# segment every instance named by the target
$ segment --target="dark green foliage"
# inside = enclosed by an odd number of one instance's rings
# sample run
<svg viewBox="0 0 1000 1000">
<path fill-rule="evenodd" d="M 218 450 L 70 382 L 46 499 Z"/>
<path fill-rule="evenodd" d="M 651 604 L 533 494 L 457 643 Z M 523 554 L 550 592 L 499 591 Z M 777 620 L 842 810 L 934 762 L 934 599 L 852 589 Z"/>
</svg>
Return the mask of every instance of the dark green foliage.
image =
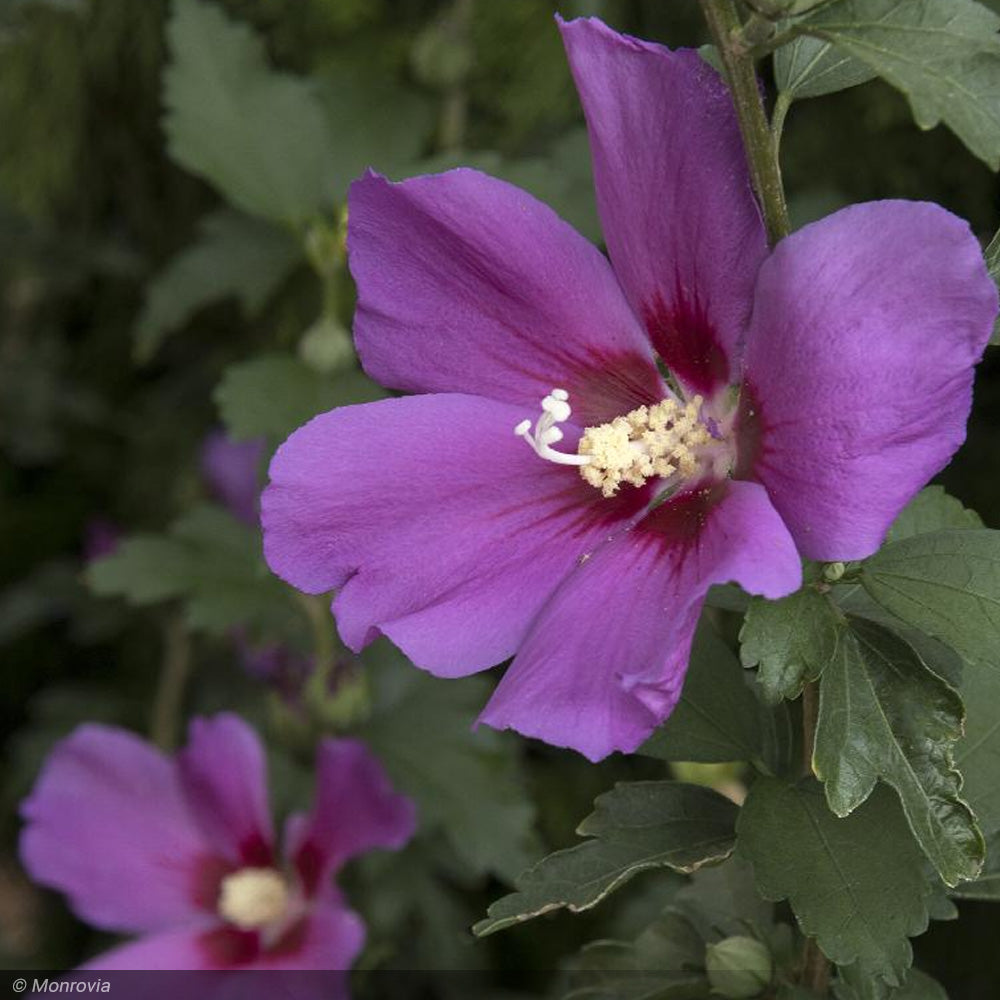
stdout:
<svg viewBox="0 0 1000 1000">
<path fill-rule="evenodd" d="M 485 935 L 561 907 L 577 912 L 591 908 L 641 871 L 662 867 L 686 873 L 725 859 L 733 851 L 736 806 L 711 789 L 674 782 L 645 782 L 619 785 L 595 801 L 595 812 L 582 821 L 576 832 L 594 839 L 551 855 L 520 875 L 516 882 L 517 892 L 492 904 L 487 918 L 475 926 L 476 934 Z"/>
</svg>

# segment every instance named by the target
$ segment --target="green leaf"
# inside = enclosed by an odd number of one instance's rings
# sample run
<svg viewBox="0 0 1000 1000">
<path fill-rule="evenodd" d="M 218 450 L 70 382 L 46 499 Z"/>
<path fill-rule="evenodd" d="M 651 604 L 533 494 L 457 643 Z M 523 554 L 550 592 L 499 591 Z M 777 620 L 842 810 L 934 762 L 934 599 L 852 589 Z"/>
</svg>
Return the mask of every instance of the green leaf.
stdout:
<svg viewBox="0 0 1000 1000">
<path fill-rule="evenodd" d="M 877 75 L 871 67 L 847 54 L 834 48 L 830 42 L 808 37 L 800 37 L 778 49 L 774 55 L 775 81 L 779 91 L 787 93 L 795 99 L 816 97 L 842 90 L 865 83 Z"/>
<path fill-rule="evenodd" d="M 894 995 L 893 1000 L 948 1000 L 948 995 L 939 982 L 918 969 L 911 969 L 903 985 Z"/>
<path fill-rule="evenodd" d="M 927 892 L 923 856 L 913 839 L 896 798 L 888 788 L 878 787 L 865 803 L 846 818 L 838 818 L 828 809 L 821 786 L 810 779 L 794 786 L 774 779 L 759 778 L 751 787 L 737 824 L 740 855 L 752 862 L 758 890 L 769 900 L 789 899 L 804 934 L 815 938 L 825 954 L 840 966 L 858 962 L 866 975 L 880 975 L 895 985 L 901 981 L 913 958 L 908 937 L 924 932 L 928 923 Z"/>
<path fill-rule="evenodd" d="M 393 173 L 418 159 L 434 126 L 434 109 L 429 101 L 411 88 L 404 89 L 391 85 L 380 67 L 360 61 L 357 54 L 349 53 L 338 62 L 325 64 L 320 70 L 317 81 L 318 91 L 332 134 L 340 140 L 335 161 L 330 162 L 327 182 L 337 200 L 345 200 L 349 183 L 369 168 L 385 173 Z"/>
<path fill-rule="evenodd" d="M 354 898 L 368 931 L 366 945 L 381 954 L 390 956 L 391 968 L 424 971 L 447 970 L 447 979 L 457 972 L 477 970 L 483 968 L 483 956 L 469 946 L 467 930 L 478 908 L 474 893 L 467 891 L 481 880 L 477 875 L 469 885 L 469 873 L 451 857 L 441 857 L 450 847 L 434 838 L 418 836 L 401 851 L 373 852 L 356 859 L 352 866 L 357 874 L 357 883 L 365 889 Z M 335 1000 L 319 994 L 315 1000 Z"/>
<path fill-rule="evenodd" d="M 831 595 L 842 610 L 878 621 L 905 636 L 932 670 L 954 687 L 961 685 L 962 661 L 954 651 L 923 633 L 906 627 L 906 623 L 877 604 L 859 583 L 836 586 Z M 898 516 L 887 533 L 886 544 L 947 529 L 982 527 L 982 521 L 975 512 L 963 506 L 960 501 L 946 493 L 942 487 L 935 485 L 920 491 Z"/>
<path fill-rule="evenodd" d="M 394 782 L 417 801 L 423 824 L 442 829 L 455 852 L 478 873 L 492 872 L 509 881 L 537 856 L 538 846 L 534 833 L 534 808 L 526 794 L 517 759 L 518 741 L 486 728 L 472 729 L 473 722 L 489 694 L 489 683 L 475 676 L 459 680 L 438 680 L 418 670 L 387 644 L 380 644 L 364 655 L 367 674 L 375 688 L 377 709 L 360 733 L 380 758 Z"/>
<path fill-rule="evenodd" d="M 270 69 L 261 43 L 248 26 L 231 21 L 219 6 L 198 0 L 175 0 L 167 31 L 171 60 L 164 74 L 165 129 L 170 154 L 176 162 L 212 183 L 231 204 L 254 215 L 298 225 L 321 211 L 334 197 L 330 172 L 336 153 L 325 110 L 312 82 Z"/>
<path fill-rule="evenodd" d="M 839 635 L 837 615 L 829 599 L 812 587 L 805 587 L 789 597 L 774 601 L 756 597 L 752 599 L 740 633 L 742 662 L 745 667 L 759 666 L 757 676 L 765 700 L 773 704 L 782 700 L 797 698 L 805 683 L 816 680 L 836 655 Z"/>
<path fill-rule="evenodd" d="M 705 600 L 706 606 L 729 611 L 744 613 L 748 608 L 751 596 L 736 584 L 714 585 L 710 587 Z"/>
<path fill-rule="evenodd" d="M 711 763 L 756 759 L 762 754 L 761 708 L 745 681 L 744 673 L 736 657 L 711 626 L 703 620 L 696 633 L 681 698 L 669 718 L 640 748 L 639 753 L 665 760 Z"/>
<path fill-rule="evenodd" d="M 1000 833 L 994 835 L 989 839 L 986 864 L 980 877 L 974 882 L 963 883 L 951 890 L 951 896 L 961 899 L 972 899 L 985 901 L 1000 902 Z"/>
<path fill-rule="evenodd" d="M 994 665 L 967 665 L 963 673 L 961 691 L 966 709 L 965 735 L 955 750 L 955 761 L 964 778 L 963 797 L 970 805 L 984 833 L 991 835 L 1000 831 L 1000 670 Z"/>
<path fill-rule="evenodd" d="M 286 621 L 287 591 L 262 562 L 259 533 L 220 508 L 206 505 L 190 511 L 173 524 L 167 535 L 136 535 L 124 540 L 112 554 L 89 565 L 86 580 L 96 593 L 106 596 L 122 596 L 133 605 L 144 606 L 181 598 L 189 627 L 219 634 L 238 624 L 285 626 Z"/>
<path fill-rule="evenodd" d="M 264 355 L 232 365 L 226 369 L 213 394 L 229 436 L 238 441 L 263 435 L 279 441 L 317 414 L 336 407 L 374 400 L 386 396 L 383 390 L 359 371 L 325 374 L 317 371 L 299 359 L 289 355 Z"/>
<path fill-rule="evenodd" d="M 580 824 L 577 833 L 594 838 L 574 847 L 551 854 L 523 873 L 516 881 L 517 891 L 490 905 L 487 918 L 472 928 L 477 935 L 486 935 L 564 906 L 575 913 L 593 907 L 641 871 L 663 867 L 689 873 L 704 865 L 724 860 L 733 850 L 735 819 L 739 809 L 729 800 L 708 788 L 667 781 L 620 784 L 595 800 L 595 811 Z"/>
<path fill-rule="evenodd" d="M 760 896 L 756 889 L 751 866 L 734 854 L 721 864 L 699 869 L 677 893 L 670 906 L 686 916 L 706 940 L 750 932 L 763 940 L 769 939 L 775 926 L 773 904 Z"/>
<path fill-rule="evenodd" d="M 996 34 L 1000 18 L 973 0 L 840 0 L 820 8 L 795 23 L 795 27 L 804 34 L 831 44 L 835 50 L 872 70 L 902 92 L 909 101 L 914 118 L 921 128 L 928 129 L 944 121 L 972 152 L 996 170 L 1000 163 L 1000 42 Z M 841 72 L 850 73 L 849 67 L 841 67 Z"/>
<path fill-rule="evenodd" d="M 282 283 L 301 257 L 301 248 L 290 234 L 271 225 L 230 210 L 223 209 L 201 219 L 199 239 L 175 256 L 147 287 L 145 303 L 133 330 L 135 358 L 140 363 L 148 362 L 159 348 L 166 335 L 180 327 L 201 307 L 228 297 L 238 298 L 247 317 L 253 317 Z"/>
<path fill-rule="evenodd" d="M 899 515 L 890 528 L 886 538 L 886 543 L 896 542 L 914 536 L 947 529 L 982 528 L 982 521 L 978 514 L 947 493 L 941 486 L 934 485 L 921 490 Z"/>
<path fill-rule="evenodd" d="M 1000 532 L 986 529 L 956 529 L 911 537 L 886 545 L 862 565 L 861 581 L 868 594 L 891 615 L 951 646 L 966 659 L 974 663 L 994 663 L 1000 638 Z"/>
<path fill-rule="evenodd" d="M 681 1000 L 708 997 L 708 986 L 704 971 L 705 943 L 697 929 L 680 913 L 668 909 L 632 941 L 600 940 L 586 945 L 572 961 L 568 988 L 562 1000 Z"/>
<path fill-rule="evenodd" d="M 996 285 L 1000 288 L 1000 230 L 997 231 L 984 252 L 985 258 L 990 275 Z M 994 323 L 993 331 L 989 343 L 993 345 L 1000 344 L 1000 316 Z"/>
<path fill-rule="evenodd" d="M 895 1000 L 948 1000 L 946 992 L 936 980 L 917 969 L 909 969 L 903 984 L 895 989 L 880 981 L 872 979 L 855 966 L 845 966 L 838 969 L 838 977 L 834 984 L 833 990 L 836 1000 Z"/>
<path fill-rule="evenodd" d="M 931 920 L 938 921 L 949 921 L 957 919 L 959 915 L 958 909 L 952 901 L 948 894 L 949 890 L 938 878 L 932 878 L 931 894 L 928 900 L 928 909 Z M 963 885 L 968 883 L 959 883 Z"/>
<path fill-rule="evenodd" d="M 896 789 L 915 837 L 947 885 L 978 876 L 986 848 L 969 807 L 959 797 L 962 779 L 954 764 L 954 745 L 961 736 L 964 713 L 960 696 L 928 668 L 915 649 L 902 638 L 875 622 L 850 616 L 840 631 L 836 655 L 822 676 L 813 765 L 817 776 L 824 781 L 827 800 L 835 814 L 846 817 L 868 798 L 880 778 Z"/>
</svg>

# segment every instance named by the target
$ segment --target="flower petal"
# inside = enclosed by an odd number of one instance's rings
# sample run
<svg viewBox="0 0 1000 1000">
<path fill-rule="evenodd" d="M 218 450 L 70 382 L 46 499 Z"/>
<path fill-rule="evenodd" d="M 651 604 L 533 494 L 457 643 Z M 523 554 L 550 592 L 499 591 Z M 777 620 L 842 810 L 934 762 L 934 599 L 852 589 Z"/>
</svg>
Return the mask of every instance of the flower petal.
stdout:
<svg viewBox="0 0 1000 1000">
<path fill-rule="evenodd" d="M 295 934 L 272 951 L 263 953 L 252 968 L 278 970 L 349 970 L 365 942 L 365 927 L 358 915 L 340 905 L 324 904 L 315 907 Z M 327 984 L 332 986 L 343 981 L 324 977 Z M 331 992 L 323 995 L 333 1000 L 338 994 Z"/>
<path fill-rule="evenodd" d="M 209 848 L 187 809 L 173 762 L 138 737 L 126 731 L 98 725 L 84 725 L 54 747 L 30 796 L 23 803 L 20 811 L 26 823 L 20 842 L 21 860 L 34 880 L 67 894 L 73 911 L 87 922 L 106 929 L 130 931 L 154 931 L 204 914 L 200 906 L 212 903 L 212 887 L 202 885 L 213 866 Z"/>
<path fill-rule="evenodd" d="M 207 932 L 202 928 L 190 925 L 144 936 L 113 948 L 98 955 L 80 967 L 80 971 L 182 971 L 211 970 L 229 968 L 216 963 L 211 952 L 203 946 L 202 939 Z"/>
<path fill-rule="evenodd" d="M 792 539 L 763 489 L 756 484 L 729 482 L 699 489 L 661 504 L 636 526 L 601 548 L 562 585 L 541 614 L 479 720 L 497 728 L 511 728 L 554 745 L 574 748 L 595 762 L 615 750 L 631 752 L 669 715 L 681 691 L 694 631 L 705 594 L 710 585 L 734 580 L 751 592 L 776 599 L 794 591 L 801 583 L 801 567 Z"/>
<path fill-rule="evenodd" d="M 514 186 L 467 168 L 393 183 L 371 172 L 350 187 L 348 262 L 359 289 L 354 328 L 357 347 L 366 371 L 385 386 L 411 391 L 468 392 L 527 407 L 527 417 L 553 387 L 565 388 L 587 424 L 601 423 L 636 406 L 660 399 L 660 381 L 645 337 L 628 306 L 608 262 L 597 249 L 542 203 Z"/>
<path fill-rule="evenodd" d="M 195 718 L 190 724 L 188 745 L 178 754 L 177 761 L 183 787 L 189 806 L 214 850 L 233 864 L 254 867 L 267 867 L 274 861 L 274 837 L 267 795 L 266 763 L 262 746 L 255 732 L 239 717 L 229 712 L 210 718 Z"/>
<path fill-rule="evenodd" d="M 746 362 L 747 383 L 741 403 L 741 473 L 763 482 L 805 557 L 823 560 L 863 559 L 877 549 L 896 515 L 925 483 L 943 467 L 964 440 L 975 365 L 988 341 L 997 309 L 997 292 L 987 273 L 979 245 L 965 223 L 934 204 L 888 201 L 852 206 L 783 239 L 761 271 Z"/>
<path fill-rule="evenodd" d="M 277 452 L 270 469 L 271 482 L 261 499 L 265 555 L 272 570 L 294 586 L 315 594 L 342 587 L 333 605 L 343 640 L 356 651 L 383 632 L 419 666 L 445 676 L 458 676 L 491 666 L 513 655 L 535 613 L 579 559 L 645 507 L 648 490 L 627 490 L 619 500 L 606 501 L 571 468 L 543 461 L 512 430 L 525 413 L 518 408 L 477 397 L 445 394 L 385 400 L 324 413 L 294 433 Z M 568 432 L 564 450 L 572 451 L 576 442 Z"/>
<path fill-rule="evenodd" d="M 237 971 L 284 970 L 348 970 L 363 946 L 366 931 L 359 917 L 342 906 L 329 904 L 316 907 L 271 950 L 261 950 L 256 932 L 240 931 L 223 923 L 212 927 L 187 927 L 146 936 L 107 951 L 81 966 L 81 971 L 147 970 L 152 971 L 228 971 L 224 984 L 212 977 L 188 983 L 196 992 L 212 997 L 220 995 L 214 990 L 226 985 L 225 997 L 271 997 L 282 994 L 282 980 L 271 976 L 237 977 Z M 334 990 L 342 983 L 338 978 L 322 977 L 314 981 L 291 978 L 287 981 L 288 995 L 330 997 L 341 995 Z"/>
<path fill-rule="evenodd" d="M 725 84 L 695 50 L 674 51 L 616 33 L 594 18 L 559 24 L 588 122 L 599 211 L 611 261 L 637 315 L 641 318 L 658 354 L 688 389 L 706 394 L 736 378 L 734 359 L 748 324 L 756 273 L 766 254 L 766 236 L 752 190 L 734 108 Z"/>
<path fill-rule="evenodd" d="M 416 812 L 414 802 L 394 790 L 380 762 L 359 741 L 325 739 L 318 750 L 316 795 L 312 811 L 306 816 L 293 817 L 286 832 L 287 852 L 308 894 L 313 894 L 334 871 L 355 855 L 376 848 L 399 849 L 411 838 L 416 826 Z"/>
</svg>

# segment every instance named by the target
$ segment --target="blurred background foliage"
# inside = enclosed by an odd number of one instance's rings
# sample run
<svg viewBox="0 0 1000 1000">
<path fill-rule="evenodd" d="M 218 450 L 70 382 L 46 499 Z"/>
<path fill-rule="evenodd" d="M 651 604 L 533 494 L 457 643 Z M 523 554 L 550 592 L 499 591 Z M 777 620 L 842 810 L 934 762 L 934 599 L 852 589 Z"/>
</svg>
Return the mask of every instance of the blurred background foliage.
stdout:
<svg viewBox="0 0 1000 1000">
<path fill-rule="evenodd" d="M 325 609 L 290 593 L 261 570 L 256 531 L 218 506 L 200 461 L 206 436 L 223 422 L 232 437 L 263 440 L 260 463 L 289 430 L 315 412 L 379 393 L 356 368 L 347 335 L 353 295 L 344 267 L 342 210 L 348 181 L 369 164 L 397 178 L 466 162 L 528 187 L 599 242 L 580 109 L 551 16 L 598 15 L 618 29 L 678 46 L 706 41 L 695 0 L 220 0 L 171 8 L 161 0 L 5 0 L 0 6 L 0 642 L 0 963 L 8 967 L 68 967 L 107 943 L 26 881 L 16 863 L 17 808 L 51 743 L 85 718 L 124 724 L 175 745 L 188 715 L 234 706 L 269 734 L 285 810 L 308 794 L 310 749 L 317 733 L 354 728 L 401 774 L 414 754 L 426 753 L 427 769 L 399 779 L 422 803 L 426 829 L 406 854 L 370 859 L 350 875 L 372 930 L 367 966 L 491 969 L 495 988 L 542 990 L 554 965 L 594 937 L 634 938 L 677 888 L 675 876 L 653 876 L 592 915 L 562 916 L 474 944 L 466 930 L 516 872 L 546 848 L 565 846 L 592 799 L 617 779 L 661 776 L 664 764 L 639 758 L 591 766 L 574 756 L 468 729 L 488 681 L 437 685 L 379 646 L 361 668 L 339 651 Z M 963 216 L 985 240 L 1000 222 L 997 178 L 943 128 L 920 133 L 900 95 L 877 82 L 794 106 L 785 133 L 782 165 L 797 226 L 853 201 L 892 197 L 934 200 Z M 994 352 L 982 363 L 968 443 L 942 479 L 950 491 L 1000 528 L 1000 362 Z M 961 902 L 962 923 L 937 923 L 916 943 L 919 964 L 947 984 L 953 997 L 982 997 L 993 987 L 963 956 L 986 953 L 1000 926 L 986 904 Z M 439 791 L 448 782 L 487 789 L 471 810 Z M 248 671 L 247 648 L 283 660 L 262 671 Z M 118 558 L 85 576 L 86 563 L 118 545 Z M 248 151 L 247 158 L 217 158 L 219 143 Z M 236 104 L 214 108 L 210 93 L 229 93 Z"/>
</svg>

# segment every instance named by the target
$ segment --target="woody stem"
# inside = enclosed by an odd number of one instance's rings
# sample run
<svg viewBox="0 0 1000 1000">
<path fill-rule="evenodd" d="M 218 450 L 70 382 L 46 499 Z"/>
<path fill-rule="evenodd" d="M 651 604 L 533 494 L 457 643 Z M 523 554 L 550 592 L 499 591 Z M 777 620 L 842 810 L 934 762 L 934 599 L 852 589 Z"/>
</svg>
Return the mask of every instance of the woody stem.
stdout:
<svg viewBox="0 0 1000 1000">
<path fill-rule="evenodd" d="M 761 206 L 769 241 L 772 246 L 789 233 L 789 223 L 776 148 L 764 109 L 752 55 L 743 43 L 740 20 L 733 0 L 700 0 L 702 9 L 722 62 L 734 101 L 752 180 Z"/>
<path fill-rule="evenodd" d="M 699 0 L 722 63 L 734 102 L 752 181 L 764 218 L 769 244 L 773 246 L 790 233 L 790 228 L 778 157 L 780 130 L 787 107 L 779 106 L 774 133 L 769 126 L 755 69 L 754 59 L 743 35 L 743 29 L 734 0 Z M 813 939 L 806 939 L 801 956 L 799 979 L 801 984 L 821 994 L 827 993 L 831 965 Z M 818 713 L 818 689 L 815 683 L 807 684 L 802 696 L 803 774 L 812 775 L 812 751 Z"/>
</svg>

